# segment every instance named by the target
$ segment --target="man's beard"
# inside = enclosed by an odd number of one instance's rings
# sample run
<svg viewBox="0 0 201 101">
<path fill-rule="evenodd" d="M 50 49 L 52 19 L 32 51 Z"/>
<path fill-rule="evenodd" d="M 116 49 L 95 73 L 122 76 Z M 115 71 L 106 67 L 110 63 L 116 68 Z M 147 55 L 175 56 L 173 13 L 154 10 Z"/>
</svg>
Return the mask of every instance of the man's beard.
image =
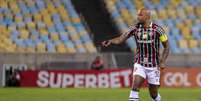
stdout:
<svg viewBox="0 0 201 101">
<path fill-rule="evenodd" d="M 146 24 L 145 23 L 145 21 L 142 21 L 138 20 L 138 23 L 142 25 Z"/>
</svg>

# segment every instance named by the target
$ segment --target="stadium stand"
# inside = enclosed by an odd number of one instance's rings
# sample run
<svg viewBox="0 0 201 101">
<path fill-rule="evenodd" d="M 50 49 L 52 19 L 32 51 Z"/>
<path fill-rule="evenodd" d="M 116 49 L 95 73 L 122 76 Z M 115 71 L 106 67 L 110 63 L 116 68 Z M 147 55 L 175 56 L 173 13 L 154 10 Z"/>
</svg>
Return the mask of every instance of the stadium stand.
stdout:
<svg viewBox="0 0 201 101">
<path fill-rule="evenodd" d="M 8 0 L 1 0 L 0 7 L 0 31 L 1 35 L 0 40 L 0 52 L 13 52 L 32 53 L 36 52 L 41 53 L 90 53 L 98 52 L 87 29 L 83 19 L 81 19 L 78 13 L 75 9 L 73 4 L 72 4 L 71 0 L 36 0 L 32 1 L 28 0 L 16 0 L 12 1 Z M 114 22 L 121 33 L 126 31 L 133 23 L 136 19 L 137 10 L 143 7 L 146 7 L 153 10 L 153 19 L 157 19 L 156 22 L 164 27 L 169 37 L 169 41 L 171 48 L 171 52 L 176 54 L 181 53 L 201 53 L 201 14 L 199 10 L 201 8 L 200 4 L 201 4 L 200 0 L 170 0 L 168 1 L 162 0 L 103 0 Z M 129 38 L 126 42 L 133 52 L 136 48 L 135 42 L 133 38 Z"/>
<path fill-rule="evenodd" d="M 89 31 L 87 30 L 83 20 L 79 16 L 79 14 L 75 11 L 74 7 L 71 2 L 71 0 L 1 0 L 0 7 L 0 35 L 1 33 L 0 42 L 0 52 L 16 52 L 35 53 L 33 52 L 42 53 L 92 53 L 97 52 L 96 48 L 93 43 L 92 39 L 90 37 Z"/>
<path fill-rule="evenodd" d="M 201 19 L 201 14 L 199 10 L 201 8 L 200 3 L 201 5 L 201 1 L 197 0 L 168 0 L 170 1 L 162 0 L 111 0 L 104 0 L 106 7 L 107 8 L 117 27 L 120 31 L 121 32 L 125 32 L 128 28 L 128 27 L 132 25 L 136 18 L 137 10 L 141 8 L 146 7 L 152 10 L 153 16 L 152 14 L 153 20 L 154 20 L 159 24 L 163 26 L 167 33 L 169 37 L 169 41 L 171 48 L 171 52 L 176 54 L 181 53 L 201 53 L 201 24 L 200 17 Z M 130 48 L 131 50 L 135 50 L 136 46 L 133 38 L 129 38 L 131 39 L 127 40 L 127 44 Z"/>
</svg>

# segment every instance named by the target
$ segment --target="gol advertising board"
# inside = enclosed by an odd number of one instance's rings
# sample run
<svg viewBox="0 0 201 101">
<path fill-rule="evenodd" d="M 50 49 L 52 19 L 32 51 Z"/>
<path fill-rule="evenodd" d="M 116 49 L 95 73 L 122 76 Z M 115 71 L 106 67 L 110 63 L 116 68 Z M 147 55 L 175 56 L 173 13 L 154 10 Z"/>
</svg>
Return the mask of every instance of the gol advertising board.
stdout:
<svg viewBox="0 0 201 101">
<path fill-rule="evenodd" d="M 201 87 L 201 68 L 168 68 L 163 71 L 162 76 L 161 85 L 165 87 Z"/>
</svg>

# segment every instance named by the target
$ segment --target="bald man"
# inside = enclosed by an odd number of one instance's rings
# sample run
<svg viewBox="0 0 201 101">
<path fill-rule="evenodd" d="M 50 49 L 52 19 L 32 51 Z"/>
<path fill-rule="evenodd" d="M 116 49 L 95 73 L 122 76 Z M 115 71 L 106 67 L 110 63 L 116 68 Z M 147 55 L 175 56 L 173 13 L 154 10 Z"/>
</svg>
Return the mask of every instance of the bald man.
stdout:
<svg viewBox="0 0 201 101">
<path fill-rule="evenodd" d="M 146 78 L 148 82 L 149 91 L 150 95 L 154 101 L 160 101 L 161 97 L 158 91 L 158 89 L 160 85 L 160 76 L 161 76 L 160 72 L 164 69 L 165 65 L 165 62 L 167 58 L 169 53 L 169 49 L 168 38 L 163 28 L 160 26 L 151 21 L 151 13 L 149 9 L 144 8 L 139 10 L 137 17 L 138 23 L 135 24 L 130 27 L 129 30 L 118 37 L 105 41 L 102 42 L 102 45 L 106 47 L 112 44 L 119 44 L 123 42 L 130 37 L 134 37 L 137 47 L 134 65 L 133 72 L 133 80 L 132 89 L 130 93 L 129 100 L 132 101 L 139 101 L 139 90 Z M 159 52 L 160 46 L 160 42 L 161 42 L 164 48 L 162 54 L 162 56 L 160 56 L 160 50 Z"/>
</svg>

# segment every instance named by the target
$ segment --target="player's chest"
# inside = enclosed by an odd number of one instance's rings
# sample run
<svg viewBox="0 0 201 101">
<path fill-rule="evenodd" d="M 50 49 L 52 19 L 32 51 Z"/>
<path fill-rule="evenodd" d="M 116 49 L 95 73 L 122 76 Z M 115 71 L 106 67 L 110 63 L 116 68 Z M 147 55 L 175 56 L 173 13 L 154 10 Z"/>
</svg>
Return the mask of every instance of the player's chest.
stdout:
<svg viewBox="0 0 201 101">
<path fill-rule="evenodd" d="M 154 29 L 146 28 L 148 29 L 145 28 L 141 28 L 143 29 L 138 29 L 135 34 L 135 36 L 137 39 L 138 40 L 152 40 L 156 38 L 157 36 L 156 31 Z"/>
</svg>

